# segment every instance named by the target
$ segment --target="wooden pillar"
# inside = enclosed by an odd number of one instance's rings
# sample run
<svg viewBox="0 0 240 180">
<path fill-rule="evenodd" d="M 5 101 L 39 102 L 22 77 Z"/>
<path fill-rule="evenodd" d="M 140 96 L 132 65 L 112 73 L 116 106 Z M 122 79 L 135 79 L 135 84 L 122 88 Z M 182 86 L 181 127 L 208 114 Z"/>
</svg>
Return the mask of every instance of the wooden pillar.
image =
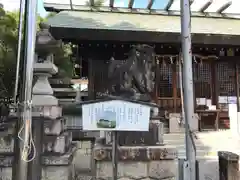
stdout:
<svg viewBox="0 0 240 180">
<path fill-rule="evenodd" d="M 88 61 L 88 69 L 89 67 L 88 74 L 88 98 L 89 100 L 93 100 L 94 98 L 94 75 L 93 66 L 93 62 L 92 58 L 89 58 Z"/>
<path fill-rule="evenodd" d="M 216 86 L 215 88 L 216 84 L 216 79 L 217 81 L 216 76 L 215 70 L 216 72 L 215 68 L 216 70 L 216 64 L 215 62 L 211 62 L 211 80 L 210 84 L 211 92 L 211 96 L 212 104 L 213 104 L 217 105 L 216 94 Z"/>
<path fill-rule="evenodd" d="M 159 64 L 159 60 L 156 61 L 155 75 L 155 79 L 154 92 L 153 94 L 155 102 L 156 103 L 158 104 L 159 90 L 159 86 L 160 76 L 159 72 L 160 68 Z"/>
<path fill-rule="evenodd" d="M 213 61 L 211 64 L 211 78 L 212 76 L 211 81 L 211 92 L 212 104 L 215 104 L 217 109 L 218 108 L 219 108 L 218 100 L 219 92 L 219 83 L 217 77 L 218 77 L 217 74 L 217 62 Z"/>
<path fill-rule="evenodd" d="M 196 85 L 195 78 L 195 74 L 194 73 L 196 73 L 193 68 L 193 75 L 192 80 L 193 78 L 193 93 L 194 107 L 194 113 L 196 110 L 197 105 L 196 102 L 196 87 L 195 89 Z M 193 67 L 194 69 L 195 67 L 194 66 L 197 66 L 197 64 L 193 63 Z"/>
<path fill-rule="evenodd" d="M 173 87 L 172 85 L 173 89 L 173 99 L 174 111 L 176 114 L 177 108 L 177 97 L 178 99 L 177 94 L 177 75 L 176 68 L 176 64 L 173 64 L 172 67 L 172 83 Z"/>
<path fill-rule="evenodd" d="M 235 79 L 236 89 L 237 103 L 237 109 L 238 113 L 240 110 L 240 106 L 239 95 L 240 97 L 239 88 L 239 71 L 238 64 L 239 63 L 235 62 Z"/>
</svg>

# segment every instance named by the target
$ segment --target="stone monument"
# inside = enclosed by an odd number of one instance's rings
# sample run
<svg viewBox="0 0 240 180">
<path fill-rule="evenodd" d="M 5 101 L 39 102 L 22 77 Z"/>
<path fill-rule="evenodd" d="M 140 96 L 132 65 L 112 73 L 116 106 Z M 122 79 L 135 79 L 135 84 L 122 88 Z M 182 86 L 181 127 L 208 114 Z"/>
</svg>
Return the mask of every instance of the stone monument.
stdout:
<svg viewBox="0 0 240 180">
<path fill-rule="evenodd" d="M 137 179 L 166 179 L 168 180 L 176 178 L 177 170 L 175 160 L 177 157 L 176 149 L 164 146 L 163 137 L 163 124 L 158 120 L 152 120 L 150 117 L 149 132 L 118 132 L 119 136 L 118 161 L 118 179 L 124 179 L 128 180 Z M 151 117 L 154 117 L 158 115 L 158 108 L 154 107 L 155 104 L 151 102 L 151 93 L 154 86 L 154 76 L 153 71 L 155 59 L 154 49 L 147 45 L 137 45 L 132 48 L 129 53 L 129 57 L 125 61 L 121 61 L 112 59 L 109 65 L 109 82 L 107 95 L 103 95 L 103 98 L 120 98 L 133 100 L 136 103 L 148 103 L 152 108 L 151 113 Z M 94 158 L 96 161 L 96 175 L 97 179 L 111 179 L 113 175 L 112 170 L 112 147 L 109 145 L 112 144 L 111 136 L 111 132 L 106 132 L 105 135 L 104 140 L 96 142 L 94 149 Z"/>
<path fill-rule="evenodd" d="M 108 86 L 108 90 L 109 94 L 114 96 L 131 99 L 139 101 L 139 103 L 144 102 L 154 105 L 152 102 L 151 94 L 154 88 L 154 75 L 153 71 L 155 64 L 155 55 L 154 48 L 148 45 L 134 45 L 128 54 L 129 54 L 128 58 L 124 61 L 117 60 L 111 59 L 110 61 L 108 75 L 110 82 Z M 160 121 L 156 120 L 152 120 L 149 127 L 151 131 L 147 132 L 120 132 L 120 145 L 150 145 L 163 144 L 163 125 Z M 157 116 L 158 114 L 158 108 L 152 108 L 151 113 L 152 117 Z"/>
</svg>

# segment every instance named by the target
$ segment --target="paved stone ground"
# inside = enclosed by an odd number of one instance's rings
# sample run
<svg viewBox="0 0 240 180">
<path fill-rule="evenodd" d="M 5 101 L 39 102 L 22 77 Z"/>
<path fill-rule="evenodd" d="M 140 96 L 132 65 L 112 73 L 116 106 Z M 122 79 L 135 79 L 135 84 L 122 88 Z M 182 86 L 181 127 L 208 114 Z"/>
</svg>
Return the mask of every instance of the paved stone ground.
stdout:
<svg viewBox="0 0 240 180">
<path fill-rule="evenodd" d="M 200 158 L 207 158 L 205 157 L 212 158 L 216 158 L 217 156 L 217 152 L 220 151 L 231 151 L 240 154 L 240 137 L 234 137 L 232 136 L 230 131 L 226 130 L 227 131 L 211 132 L 200 132 L 196 133 L 198 139 L 194 139 L 197 149 L 197 156 Z M 178 133 L 174 134 L 165 134 L 164 137 L 164 141 L 167 145 L 171 145 L 177 147 L 179 154 L 180 157 L 185 157 L 185 138 L 184 133 Z"/>
<path fill-rule="evenodd" d="M 238 154 L 240 154 L 240 137 L 234 137 L 232 136 L 230 130 L 225 130 L 227 131 L 209 132 L 200 132 L 196 133 L 198 139 L 195 139 L 195 142 L 197 150 L 197 159 L 199 162 L 199 168 L 200 180 L 219 180 L 219 176 L 218 171 L 219 168 L 218 163 L 218 159 L 217 152 L 220 151 L 229 151 L 234 152 Z M 165 134 L 164 138 L 165 144 L 177 147 L 180 159 L 181 158 L 185 158 L 185 138 L 184 133 L 178 133 L 174 134 Z"/>
</svg>

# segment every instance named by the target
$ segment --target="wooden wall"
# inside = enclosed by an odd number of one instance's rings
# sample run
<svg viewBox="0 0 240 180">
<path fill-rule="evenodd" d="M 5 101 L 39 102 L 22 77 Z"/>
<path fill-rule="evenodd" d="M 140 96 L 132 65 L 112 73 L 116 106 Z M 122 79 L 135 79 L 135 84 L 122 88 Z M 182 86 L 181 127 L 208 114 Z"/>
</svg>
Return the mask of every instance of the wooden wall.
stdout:
<svg viewBox="0 0 240 180">
<path fill-rule="evenodd" d="M 236 81 L 238 78 L 238 71 L 236 74 L 236 65 L 240 56 L 240 52 L 236 51 L 235 54 L 228 54 L 226 48 L 218 47 L 208 47 L 201 45 L 194 45 L 192 50 L 197 58 L 193 58 L 193 72 L 194 92 L 195 98 L 207 98 L 212 100 L 212 103 L 218 106 L 218 96 L 237 96 Z M 153 44 L 157 55 L 166 56 L 163 61 L 156 59 L 155 80 L 155 89 L 153 98 L 159 105 L 172 112 L 179 112 L 181 109 L 180 88 L 179 83 L 179 66 L 176 60 L 178 57 L 180 50 L 180 45 L 176 44 Z M 127 43 L 123 44 L 120 42 L 86 42 L 79 45 L 79 53 L 83 56 L 83 60 L 88 61 L 89 87 L 89 93 L 92 98 L 95 98 L 97 92 L 105 92 L 107 82 L 107 63 L 110 58 L 113 57 L 121 60 L 126 58 L 132 43 Z M 170 58 L 170 56 L 175 57 L 173 63 Z M 212 58 L 213 55 L 219 58 L 218 59 Z"/>
</svg>

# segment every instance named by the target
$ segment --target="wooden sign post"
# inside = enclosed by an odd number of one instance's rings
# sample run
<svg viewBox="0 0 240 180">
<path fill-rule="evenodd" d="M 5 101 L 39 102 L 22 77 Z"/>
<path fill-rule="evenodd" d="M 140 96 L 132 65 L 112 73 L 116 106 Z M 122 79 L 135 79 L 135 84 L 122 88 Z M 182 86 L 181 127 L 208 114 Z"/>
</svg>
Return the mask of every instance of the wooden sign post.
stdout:
<svg viewBox="0 0 240 180">
<path fill-rule="evenodd" d="M 119 142 L 118 138 L 119 136 L 118 131 L 149 131 L 149 125 L 151 105 L 150 103 L 144 103 L 136 101 L 115 99 L 106 99 L 102 100 L 90 101 L 83 104 L 82 108 L 83 112 L 82 116 L 83 124 L 83 130 L 90 131 L 112 131 L 112 162 L 113 180 L 117 180 L 118 168 L 118 148 Z"/>
</svg>

